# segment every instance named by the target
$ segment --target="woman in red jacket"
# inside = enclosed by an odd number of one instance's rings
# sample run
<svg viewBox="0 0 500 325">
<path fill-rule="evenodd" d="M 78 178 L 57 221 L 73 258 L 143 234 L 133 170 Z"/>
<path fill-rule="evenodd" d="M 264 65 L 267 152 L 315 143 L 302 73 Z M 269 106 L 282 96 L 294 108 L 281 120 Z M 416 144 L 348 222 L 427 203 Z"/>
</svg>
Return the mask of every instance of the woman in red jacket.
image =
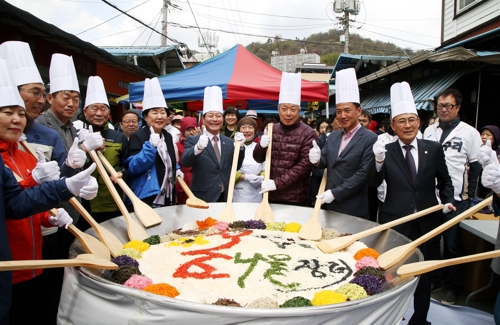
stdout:
<svg viewBox="0 0 500 325">
<path fill-rule="evenodd" d="M 181 121 L 180 129 L 181 133 L 180 132 L 179 140 L 176 144 L 180 158 L 183 156 L 186 138 L 190 136 L 196 135 L 200 133 L 196 119 L 192 117 L 184 117 Z M 183 180 L 189 188 L 191 186 L 192 178 L 192 168 L 182 166 L 180 160 L 178 163 L 181 170 L 184 174 Z M 177 198 L 177 204 L 185 204 L 188 197 L 182 188 L 178 181 L 176 184 Z"/>
<path fill-rule="evenodd" d="M 24 188 L 33 187 L 45 182 L 59 179 L 59 168 L 56 161 L 46 163 L 40 150 L 41 157 L 38 162 L 32 155 L 18 149 L 18 141 L 26 125 L 26 113 L 24 108 L 20 106 L 7 106 L 0 108 L 0 152 L 6 166 L 22 179 L 18 183 Z M 72 222 L 72 218 L 62 209 L 60 209 L 56 217 L 49 216 L 48 212 L 39 213 L 26 218 L 17 220 L 7 219 L 7 230 L 10 248 L 13 260 L 37 260 L 42 258 L 42 236 L 41 227 L 65 226 L 67 228 Z M 42 269 L 12 271 L 13 284 L 11 308 L 9 314 L 11 324 L 26 324 L 33 320 L 34 315 L 42 321 L 38 323 L 43 324 L 43 314 L 49 313 L 43 306 L 47 298 L 42 286 L 43 282 L 39 277 L 42 273 Z"/>
</svg>

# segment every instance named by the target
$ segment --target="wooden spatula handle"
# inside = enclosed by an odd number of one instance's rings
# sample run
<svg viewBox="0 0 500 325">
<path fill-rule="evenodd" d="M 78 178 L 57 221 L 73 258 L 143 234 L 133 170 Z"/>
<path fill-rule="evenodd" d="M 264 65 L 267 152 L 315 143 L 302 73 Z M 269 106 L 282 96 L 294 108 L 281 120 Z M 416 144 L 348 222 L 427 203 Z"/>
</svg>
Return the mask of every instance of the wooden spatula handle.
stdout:
<svg viewBox="0 0 500 325">
<path fill-rule="evenodd" d="M 401 277 L 406 277 L 418 275 L 432 271 L 440 268 L 466 263 L 493 258 L 500 257 L 500 250 L 496 250 L 494 251 L 481 253 L 457 258 L 444 260 L 435 261 L 433 260 L 429 261 L 425 261 L 408 264 L 402 266 L 398 269 L 397 274 Z"/>
<path fill-rule="evenodd" d="M 183 189 L 185 193 L 186 193 L 188 197 L 192 198 L 196 197 L 194 195 L 183 179 L 179 176 L 177 176 L 177 180 Z"/>
</svg>

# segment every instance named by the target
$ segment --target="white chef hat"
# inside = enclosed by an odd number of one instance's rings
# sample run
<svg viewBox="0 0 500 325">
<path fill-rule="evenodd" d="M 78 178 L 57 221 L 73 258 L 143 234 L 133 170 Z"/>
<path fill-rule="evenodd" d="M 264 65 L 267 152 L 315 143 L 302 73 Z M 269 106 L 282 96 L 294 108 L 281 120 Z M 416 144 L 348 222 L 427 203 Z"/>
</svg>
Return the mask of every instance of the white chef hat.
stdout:
<svg viewBox="0 0 500 325">
<path fill-rule="evenodd" d="M 211 111 L 213 111 L 223 113 L 223 106 L 222 89 L 218 86 L 212 86 L 210 87 L 206 87 L 204 90 L 203 113 L 203 115 Z"/>
<path fill-rule="evenodd" d="M 43 83 L 42 79 L 34 60 L 28 43 L 17 41 L 8 41 L 0 44 L 0 57 L 8 62 L 9 67 L 11 71 L 12 77 L 16 85 L 19 86 L 31 83 Z"/>
<path fill-rule="evenodd" d="M 280 85 L 279 104 L 285 103 L 299 105 L 300 107 L 301 93 L 301 73 L 291 73 L 283 72 Z"/>
<path fill-rule="evenodd" d="M 391 115 L 393 119 L 400 114 L 411 113 L 418 115 L 413 97 L 410 86 L 407 82 L 403 82 L 399 83 L 392 84 L 390 91 L 391 97 Z"/>
<path fill-rule="evenodd" d="M 88 107 L 89 105 L 96 104 L 106 104 L 109 108 L 109 104 L 104 85 L 102 79 L 98 76 L 90 76 L 88 80 L 86 97 L 85 102 L 85 106 L 83 107 Z"/>
<path fill-rule="evenodd" d="M 50 83 L 50 93 L 52 94 L 56 92 L 66 90 L 80 92 L 75 68 L 72 57 L 62 54 L 56 53 L 52 55 L 52 57 L 49 71 Z"/>
<path fill-rule="evenodd" d="M 167 108 L 167 104 L 164 97 L 158 78 L 154 78 L 150 79 L 145 79 L 144 88 L 144 96 L 142 104 L 143 104 L 143 111 L 154 108 Z"/>
<path fill-rule="evenodd" d="M 358 84 L 355 71 L 352 67 L 347 69 L 341 70 L 336 72 L 335 81 L 336 95 L 336 104 L 343 103 L 347 103 L 351 102 L 360 104 L 360 100 Z"/>
<path fill-rule="evenodd" d="M 21 97 L 12 77 L 10 70 L 5 60 L 0 59 L 0 107 L 13 106 L 20 106 L 25 108 L 25 104 Z"/>
</svg>

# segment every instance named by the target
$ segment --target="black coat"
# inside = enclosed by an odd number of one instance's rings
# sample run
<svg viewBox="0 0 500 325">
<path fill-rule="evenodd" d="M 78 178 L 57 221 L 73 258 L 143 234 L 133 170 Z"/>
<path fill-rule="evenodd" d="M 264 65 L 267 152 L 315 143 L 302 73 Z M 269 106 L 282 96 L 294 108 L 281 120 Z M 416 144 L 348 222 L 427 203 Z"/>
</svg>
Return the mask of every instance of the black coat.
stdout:
<svg viewBox="0 0 500 325">
<path fill-rule="evenodd" d="M 386 145 L 386 157 L 381 171 L 376 173 L 376 181 L 379 186 L 385 178 L 387 185 L 387 194 L 383 205 L 379 213 L 379 223 L 386 223 L 413 213 L 433 206 L 438 204 L 435 189 L 438 188 L 441 201 L 444 204 L 453 202 L 453 186 L 448 171 L 443 151 L 441 145 L 437 142 L 425 140 L 418 140 L 418 168 L 416 185 L 412 182 L 399 141 L 393 142 Z M 409 238 L 412 224 L 417 223 L 422 235 L 440 226 L 440 210 L 406 223 L 393 228 Z"/>
</svg>

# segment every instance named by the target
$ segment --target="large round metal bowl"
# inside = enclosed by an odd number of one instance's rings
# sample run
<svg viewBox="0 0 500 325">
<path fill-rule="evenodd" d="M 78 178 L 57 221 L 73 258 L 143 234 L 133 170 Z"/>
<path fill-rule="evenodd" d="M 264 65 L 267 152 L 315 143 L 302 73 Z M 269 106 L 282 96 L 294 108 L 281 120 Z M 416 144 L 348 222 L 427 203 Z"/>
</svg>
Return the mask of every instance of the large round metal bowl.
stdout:
<svg viewBox="0 0 500 325">
<path fill-rule="evenodd" d="M 101 271 L 83 268 L 66 268 L 65 276 L 58 317 L 59 324 L 199 324 L 215 325 L 222 324 L 309 324 L 378 324 L 383 325 L 398 324 L 410 303 L 419 278 L 410 278 L 403 281 L 396 276 L 396 269 L 404 263 L 416 262 L 423 259 L 419 250 L 405 257 L 403 261 L 386 271 L 388 283 L 385 292 L 363 299 L 339 304 L 314 307 L 296 308 L 263 309 L 228 307 L 208 305 L 164 297 L 133 289 L 110 282 L 101 277 Z M 162 224 L 145 230 L 151 235 L 168 233 L 191 221 L 204 219 L 211 216 L 216 218 L 225 207 L 225 203 L 212 203 L 208 210 L 193 209 L 183 205 L 161 208 L 156 210 L 163 220 Z M 362 219 L 329 211 L 320 210 L 319 220 L 324 228 L 333 228 L 342 233 L 356 233 L 375 226 L 375 223 Z M 361 241 L 381 253 L 409 242 L 407 238 L 392 230 L 366 237 Z M 276 221 L 298 222 L 303 224 L 309 220 L 313 210 L 309 208 L 281 205 L 272 205 Z M 120 217 L 101 223 L 124 243 L 128 242 L 125 219 Z M 259 204 L 253 203 L 236 203 L 232 206 L 239 220 L 251 220 Z M 84 252 L 81 245 L 75 241 L 70 251 L 72 257 Z M 93 230 L 89 228 L 88 233 L 95 235 Z"/>
</svg>

